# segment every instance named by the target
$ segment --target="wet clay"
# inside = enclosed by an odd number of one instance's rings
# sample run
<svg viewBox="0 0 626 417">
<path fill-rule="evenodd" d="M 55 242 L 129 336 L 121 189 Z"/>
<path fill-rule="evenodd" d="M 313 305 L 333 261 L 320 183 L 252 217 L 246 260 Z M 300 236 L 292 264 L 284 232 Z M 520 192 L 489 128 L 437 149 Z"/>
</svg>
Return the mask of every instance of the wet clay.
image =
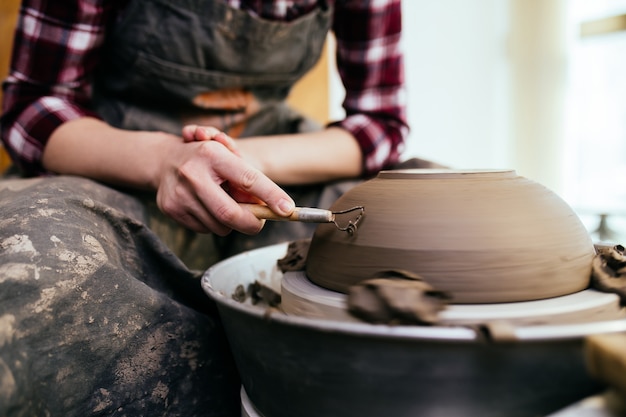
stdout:
<svg viewBox="0 0 626 417">
<path fill-rule="evenodd" d="M 435 324 L 438 320 L 438 313 L 444 309 L 449 298 L 447 294 L 434 288 L 417 276 L 401 271 L 387 271 L 379 274 L 375 277 L 350 287 L 347 300 L 348 312 L 367 322 L 378 324 Z"/>
<path fill-rule="evenodd" d="M 509 171 L 402 170 L 381 172 L 378 176 L 355 187 L 338 199 L 331 209 L 335 211 L 359 205 L 366 207 L 357 233 L 352 236 L 337 231 L 333 226 L 319 224 L 312 239 L 305 271 L 310 280 L 322 287 L 346 293 L 348 289 L 380 271 L 400 269 L 417 274 L 434 287 L 451 295 L 456 304 L 512 302 L 538 300 L 576 293 L 588 287 L 591 273 L 591 264 L 595 251 L 587 230 L 569 206 L 553 192 L 536 183 Z"/>
<path fill-rule="evenodd" d="M 238 302 L 243 303 L 249 299 L 253 305 L 262 304 L 272 307 L 276 307 L 280 305 L 281 301 L 281 295 L 273 289 L 266 285 L 258 281 L 255 281 L 250 284 L 246 288 L 241 284 L 236 287 L 232 295 L 231 293 L 231 298 Z"/>
<path fill-rule="evenodd" d="M 346 304 L 348 312 L 361 320 L 372 323 L 399 324 L 435 324 L 438 320 L 438 313 L 445 308 L 450 296 L 444 292 L 435 289 L 418 276 L 407 271 L 392 270 L 379 272 L 373 277 L 349 288 Z M 289 242 L 285 256 L 277 261 L 278 268 L 284 273 L 305 270 L 307 255 L 310 244 L 310 239 Z M 250 292 L 239 286 L 233 295 L 234 299 L 243 302 L 247 299 Z"/>
<path fill-rule="evenodd" d="M 301 240 L 293 241 L 288 244 L 287 252 L 285 256 L 277 261 L 278 268 L 284 273 L 290 271 L 301 271 L 305 269 L 306 265 L 306 259 L 310 244 L 310 239 L 303 239 Z"/>
<path fill-rule="evenodd" d="M 626 251 L 623 245 L 617 245 L 613 246 L 597 246 L 597 255 L 593 258 L 592 267 L 592 273 L 591 286 L 598 290 L 617 294 L 620 298 L 621 304 L 626 304 Z"/>
</svg>

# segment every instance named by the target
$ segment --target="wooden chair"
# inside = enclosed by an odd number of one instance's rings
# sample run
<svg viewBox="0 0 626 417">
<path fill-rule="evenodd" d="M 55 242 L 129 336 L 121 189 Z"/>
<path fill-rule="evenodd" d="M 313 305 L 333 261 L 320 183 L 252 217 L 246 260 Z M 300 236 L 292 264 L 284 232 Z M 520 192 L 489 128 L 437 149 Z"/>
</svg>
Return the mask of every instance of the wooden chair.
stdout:
<svg viewBox="0 0 626 417">
<path fill-rule="evenodd" d="M 8 72 L 13 40 L 13 35 L 20 3 L 20 0 L 2 0 L 0 3 L 0 39 L 2 39 L 2 44 L 0 47 L 0 79 L 4 79 Z M 10 164 L 10 159 L 1 144 L 0 146 L 0 172 L 3 172 Z M 2 92 L 0 89 L 0 102 L 2 98 Z"/>
</svg>

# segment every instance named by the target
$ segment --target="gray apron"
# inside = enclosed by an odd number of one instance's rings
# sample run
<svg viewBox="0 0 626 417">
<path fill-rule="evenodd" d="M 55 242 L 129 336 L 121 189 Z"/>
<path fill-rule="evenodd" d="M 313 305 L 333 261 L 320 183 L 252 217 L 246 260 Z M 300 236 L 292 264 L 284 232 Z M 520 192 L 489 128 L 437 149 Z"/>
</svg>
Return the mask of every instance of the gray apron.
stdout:
<svg viewBox="0 0 626 417">
<path fill-rule="evenodd" d="M 318 61 L 331 21 L 332 8 L 325 7 L 289 23 L 267 21 L 228 6 L 221 1 L 186 0 L 182 1 L 149 0 L 130 3 L 129 9 L 121 19 L 106 51 L 105 65 L 99 73 L 95 93 L 98 112 L 112 125 L 127 129 L 158 130 L 180 135 L 183 124 L 213 115 L 222 117 L 216 127 L 228 131 L 231 126 L 230 119 L 246 115 L 246 127 L 240 136 L 291 133 L 312 128 L 303 117 L 288 109 L 283 103 L 292 86 Z M 242 91 L 252 94 L 254 100 L 253 111 L 243 107 L 235 109 L 222 109 L 198 98 L 207 93 L 231 92 Z"/>
<path fill-rule="evenodd" d="M 157 211 L 153 194 L 117 190 L 84 178 L 61 176 L 35 179 L 5 178 L 0 183 L 0 416 L 240 416 L 239 378 L 214 305 L 200 287 L 199 277 L 203 270 L 224 255 L 216 252 L 209 235 L 198 236 L 183 229 Z M 112 125 L 132 129 L 157 129 L 179 134 L 182 124 L 196 117 L 223 117 L 243 126 L 241 135 L 292 132 L 310 128 L 306 120 L 285 107 L 283 100 L 293 82 L 311 66 L 319 54 L 332 11 L 322 8 L 290 24 L 267 22 L 228 7 L 219 1 L 143 1 L 133 1 L 117 25 L 104 60 L 108 67 L 98 75 L 95 91 L 97 108 Z M 252 244 L 235 236 L 220 245 L 225 252 L 300 237 L 313 229 L 275 230 L 268 227 L 269 232 Z M 226 106 L 227 112 L 210 105 L 213 91 L 239 91 L 246 100 L 244 110 Z M 316 205 L 321 194 L 305 189 L 301 195 L 315 196 L 298 203 Z"/>
</svg>

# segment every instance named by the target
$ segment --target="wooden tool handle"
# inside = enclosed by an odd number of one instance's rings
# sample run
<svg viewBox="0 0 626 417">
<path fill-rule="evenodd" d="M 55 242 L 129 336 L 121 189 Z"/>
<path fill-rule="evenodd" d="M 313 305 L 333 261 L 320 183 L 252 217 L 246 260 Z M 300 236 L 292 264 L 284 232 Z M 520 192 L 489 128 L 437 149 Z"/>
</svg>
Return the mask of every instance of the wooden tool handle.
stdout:
<svg viewBox="0 0 626 417">
<path fill-rule="evenodd" d="M 253 213 L 256 217 L 260 219 L 284 221 L 296 221 L 314 223 L 330 223 L 334 221 L 335 216 L 331 211 L 317 208 L 301 207 L 296 207 L 290 216 L 287 217 L 281 216 L 275 213 L 267 206 L 259 204 L 240 203 L 241 206 Z"/>
</svg>

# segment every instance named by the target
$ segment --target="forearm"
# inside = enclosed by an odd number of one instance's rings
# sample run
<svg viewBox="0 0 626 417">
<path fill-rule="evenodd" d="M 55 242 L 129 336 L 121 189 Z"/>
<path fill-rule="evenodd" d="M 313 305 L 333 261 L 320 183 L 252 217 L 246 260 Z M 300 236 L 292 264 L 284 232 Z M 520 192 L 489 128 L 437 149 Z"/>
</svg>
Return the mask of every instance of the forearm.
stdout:
<svg viewBox="0 0 626 417">
<path fill-rule="evenodd" d="M 360 176 L 362 172 L 362 154 L 357 142 L 351 134 L 343 129 L 335 127 L 316 132 L 288 135 L 257 137 L 237 140 L 237 145 L 242 156 L 276 182 L 283 185 L 311 184 L 345 178 L 352 178 Z"/>
<path fill-rule="evenodd" d="M 160 209 L 182 225 L 197 232 L 211 232 L 226 236 L 232 229 L 251 234 L 258 233 L 264 224 L 237 202 L 265 202 L 273 212 L 281 216 L 288 216 L 294 209 L 294 202 L 287 194 L 261 172 L 248 164 L 218 140 L 186 141 L 179 136 L 155 132 L 126 131 L 114 128 L 99 120 L 91 118 L 79 118 L 63 124 L 54 131 L 44 151 L 43 160 L 45 168 L 53 172 L 83 176 L 109 183 L 124 185 L 130 187 L 156 190 L 156 202 Z"/>
<path fill-rule="evenodd" d="M 175 144 L 182 143 L 182 139 L 172 135 L 156 132 L 127 131 L 112 127 L 102 121 L 92 118 L 81 118 L 64 123 L 52 133 L 43 153 L 43 166 L 53 173 L 77 175 L 112 184 L 122 185 L 135 188 L 156 190 L 158 184 L 158 175 L 164 157 Z"/>
</svg>

